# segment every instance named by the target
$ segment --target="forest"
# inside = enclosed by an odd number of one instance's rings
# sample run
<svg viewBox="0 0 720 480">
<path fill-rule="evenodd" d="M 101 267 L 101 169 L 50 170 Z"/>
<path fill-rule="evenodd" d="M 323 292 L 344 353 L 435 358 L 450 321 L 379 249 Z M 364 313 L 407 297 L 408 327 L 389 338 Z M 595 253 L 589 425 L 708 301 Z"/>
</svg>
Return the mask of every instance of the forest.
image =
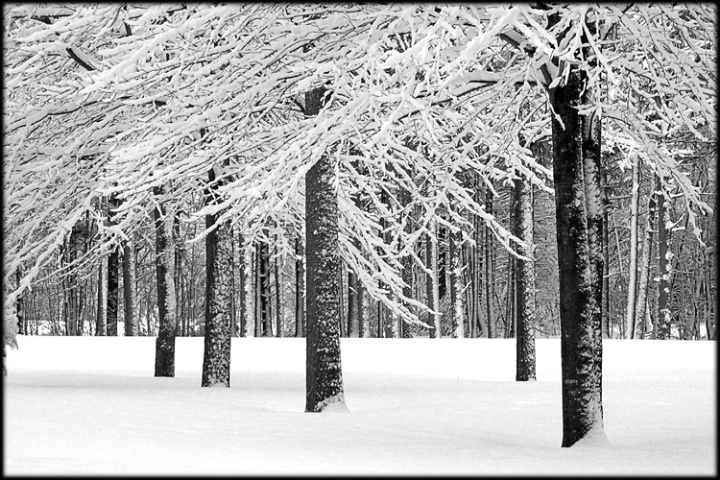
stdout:
<svg viewBox="0 0 720 480">
<path fill-rule="evenodd" d="M 564 446 L 570 446 L 602 426 L 602 344 L 604 339 L 716 340 L 717 15 L 715 4 L 560 4 L 539 2 L 519 5 L 301 4 L 20 4 L 3 6 L 4 126 L 3 159 L 4 347 L 16 347 L 16 336 L 156 336 L 155 376 L 173 376 L 176 337 L 204 337 L 202 386 L 229 385 L 231 337 L 306 337 L 307 412 L 344 402 L 339 338 L 495 338 L 516 340 L 516 381 L 535 380 L 535 339 L 561 338 Z"/>
</svg>

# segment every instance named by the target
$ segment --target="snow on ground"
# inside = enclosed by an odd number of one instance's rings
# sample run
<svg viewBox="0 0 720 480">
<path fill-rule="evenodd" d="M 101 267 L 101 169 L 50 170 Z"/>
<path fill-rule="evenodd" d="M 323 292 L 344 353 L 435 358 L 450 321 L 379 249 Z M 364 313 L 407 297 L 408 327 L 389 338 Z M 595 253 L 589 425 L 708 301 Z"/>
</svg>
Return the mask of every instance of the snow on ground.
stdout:
<svg viewBox="0 0 720 480">
<path fill-rule="evenodd" d="M 613 340 L 604 342 L 604 413 L 608 445 L 561 448 L 560 342 L 556 339 L 537 340 L 538 382 L 514 382 L 515 341 L 497 339 L 341 339 L 346 403 L 351 413 L 304 413 L 304 339 L 233 338 L 231 388 L 200 388 L 203 338 L 178 338 L 176 378 L 153 378 L 155 337 L 22 337 L 17 350 L 7 350 L 8 375 L 4 381 L 4 474 L 546 474 L 716 474 L 716 342 Z"/>
</svg>

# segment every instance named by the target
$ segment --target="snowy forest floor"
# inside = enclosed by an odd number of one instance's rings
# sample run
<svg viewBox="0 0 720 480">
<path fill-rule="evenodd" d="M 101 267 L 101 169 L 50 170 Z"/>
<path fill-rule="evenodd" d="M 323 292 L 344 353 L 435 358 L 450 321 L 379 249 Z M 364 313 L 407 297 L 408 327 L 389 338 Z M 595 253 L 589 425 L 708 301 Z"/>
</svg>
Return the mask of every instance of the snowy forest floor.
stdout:
<svg viewBox="0 0 720 480">
<path fill-rule="evenodd" d="M 176 378 L 153 378 L 155 337 L 18 337 L 19 350 L 8 350 L 4 386 L 4 474 L 563 474 L 716 474 L 716 342 L 640 341 L 609 340 L 604 342 L 603 390 L 605 429 L 611 445 L 581 445 L 568 449 L 560 448 L 562 436 L 559 339 L 537 340 L 538 382 L 514 382 L 515 340 L 490 339 L 341 339 L 346 402 L 351 413 L 305 414 L 305 339 L 233 338 L 231 388 L 200 388 L 203 338 L 177 338 Z"/>
</svg>

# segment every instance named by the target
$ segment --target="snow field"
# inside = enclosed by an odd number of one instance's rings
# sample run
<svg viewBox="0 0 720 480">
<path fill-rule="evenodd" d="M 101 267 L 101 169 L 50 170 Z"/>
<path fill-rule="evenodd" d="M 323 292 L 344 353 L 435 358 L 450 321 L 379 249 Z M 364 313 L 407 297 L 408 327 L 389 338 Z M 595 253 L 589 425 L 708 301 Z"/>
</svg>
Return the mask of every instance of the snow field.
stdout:
<svg viewBox="0 0 720 480">
<path fill-rule="evenodd" d="M 155 337 L 18 337 L 19 349 L 8 351 L 4 396 L 5 411 L 4 474 L 584 474 L 713 474 L 716 470 L 716 426 L 715 342 L 636 341 L 612 340 L 604 342 L 604 414 L 609 445 L 561 449 L 560 340 L 537 339 L 538 382 L 514 382 L 515 340 L 491 339 L 341 339 L 347 413 L 304 414 L 305 339 L 233 338 L 231 388 L 200 388 L 203 338 L 177 338 L 175 378 L 153 378 Z"/>
</svg>

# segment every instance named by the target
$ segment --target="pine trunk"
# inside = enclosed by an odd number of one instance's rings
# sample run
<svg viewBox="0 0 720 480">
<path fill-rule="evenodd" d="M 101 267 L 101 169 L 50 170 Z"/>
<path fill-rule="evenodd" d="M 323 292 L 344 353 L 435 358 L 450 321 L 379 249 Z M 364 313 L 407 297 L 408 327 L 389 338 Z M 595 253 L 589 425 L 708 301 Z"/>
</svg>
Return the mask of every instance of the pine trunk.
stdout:
<svg viewBox="0 0 720 480">
<path fill-rule="evenodd" d="M 572 66 L 566 83 L 549 91 L 554 114 L 552 118 L 553 162 L 556 207 L 560 302 L 563 425 L 562 447 L 569 447 L 586 437 L 603 435 L 602 378 L 602 282 L 603 260 L 599 239 L 602 233 L 602 214 L 600 206 L 599 164 L 600 158 L 600 119 L 595 123 L 589 115 L 581 116 L 578 111 L 579 106 L 590 102 L 586 92 L 588 80 L 584 71 Z"/>
<path fill-rule="evenodd" d="M 276 326 L 275 333 L 277 337 L 282 337 L 282 321 L 281 298 L 281 280 L 279 264 L 279 257 L 276 243 L 275 251 L 274 270 L 275 286 L 276 322 Z"/>
<path fill-rule="evenodd" d="M 156 243 L 157 296 L 159 315 L 159 330 L 156 342 L 155 371 L 154 376 L 159 377 L 174 377 L 175 371 L 175 339 L 176 317 L 176 298 L 174 288 L 173 267 L 174 255 L 170 246 L 166 213 L 160 198 L 154 212 Z M 164 194 L 162 187 L 155 187 L 154 195 L 160 197 Z"/>
<path fill-rule="evenodd" d="M 321 412 L 329 408 L 345 410 L 339 331 L 339 302 L 340 296 L 338 278 L 341 265 L 339 246 L 339 213 L 337 195 L 334 187 L 336 178 L 334 166 L 328 154 L 323 154 L 306 174 L 306 221 L 307 283 L 306 393 L 305 412 Z M 319 114 L 324 93 L 322 89 L 315 89 L 305 95 L 305 112 L 308 117 Z"/>
</svg>

